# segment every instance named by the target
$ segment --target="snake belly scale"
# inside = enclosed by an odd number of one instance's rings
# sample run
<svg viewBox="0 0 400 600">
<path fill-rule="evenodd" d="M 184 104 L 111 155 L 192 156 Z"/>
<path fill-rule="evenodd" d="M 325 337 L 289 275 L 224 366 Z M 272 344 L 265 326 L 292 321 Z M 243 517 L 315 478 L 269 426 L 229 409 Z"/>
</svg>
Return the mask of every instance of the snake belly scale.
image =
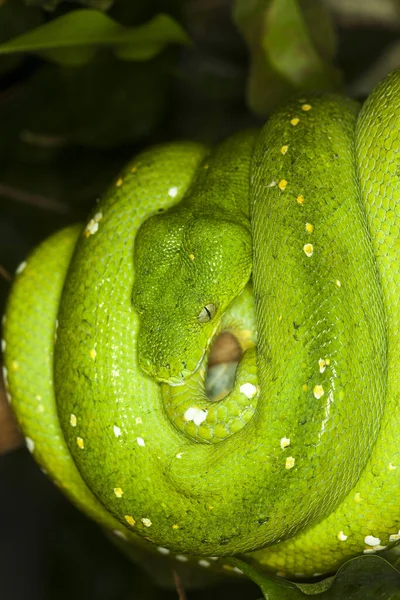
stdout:
<svg viewBox="0 0 400 600">
<path fill-rule="evenodd" d="M 399 539 L 400 517 L 396 492 L 400 476 L 400 454 L 395 440 L 400 418 L 400 391 L 396 363 L 399 352 L 399 227 L 400 73 L 394 71 L 374 91 L 363 107 L 338 95 L 312 95 L 290 102 L 272 116 L 260 132 L 240 132 L 210 151 L 198 143 L 172 143 L 141 152 L 99 202 L 84 229 L 70 228 L 45 241 L 20 268 L 9 299 L 3 330 L 5 377 L 8 395 L 37 461 L 82 509 L 108 529 L 122 533 L 128 543 L 163 549 L 172 556 L 216 557 L 242 553 L 264 568 L 289 576 L 329 572 L 354 555 L 374 552 Z M 203 388 L 208 350 L 219 331 L 235 331 L 244 352 L 231 393 L 214 404 L 206 398 Z M 219 564 L 203 558 L 203 567 Z"/>
</svg>

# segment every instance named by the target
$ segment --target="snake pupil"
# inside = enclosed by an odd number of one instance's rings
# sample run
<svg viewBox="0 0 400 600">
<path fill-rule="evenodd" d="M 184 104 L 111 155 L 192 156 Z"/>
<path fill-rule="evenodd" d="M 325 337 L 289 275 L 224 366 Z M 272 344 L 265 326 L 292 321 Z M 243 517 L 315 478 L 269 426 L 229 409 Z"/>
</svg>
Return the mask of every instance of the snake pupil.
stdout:
<svg viewBox="0 0 400 600">
<path fill-rule="evenodd" d="M 198 316 L 198 320 L 200 323 L 204 323 L 208 322 L 215 316 L 216 312 L 216 307 L 215 305 L 210 303 L 203 307 Z"/>
</svg>

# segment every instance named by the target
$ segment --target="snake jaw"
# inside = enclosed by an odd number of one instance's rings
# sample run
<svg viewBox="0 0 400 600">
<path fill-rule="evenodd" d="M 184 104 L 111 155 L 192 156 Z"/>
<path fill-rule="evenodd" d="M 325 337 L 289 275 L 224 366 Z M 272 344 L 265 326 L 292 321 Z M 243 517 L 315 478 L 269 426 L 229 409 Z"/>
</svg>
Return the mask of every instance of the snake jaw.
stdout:
<svg viewBox="0 0 400 600">
<path fill-rule="evenodd" d="M 181 386 L 185 384 L 187 379 L 197 372 L 203 361 L 210 344 L 210 341 L 205 348 L 196 364 L 194 369 L 190 369 L 186 368 L 186 363 L 182 361 L 185 366 L 180 372 L 179 375 L 175 375 L 171 374 L 171 369 L 169 364 L 157 368 L 155 364 L 148 358 L 144 356 L 140 356 L 139 363 L 143 371 L 152 378 L 156 380 L 160 383 L 164 383 L 174 387 L 177 386 Z"/>
</svg>

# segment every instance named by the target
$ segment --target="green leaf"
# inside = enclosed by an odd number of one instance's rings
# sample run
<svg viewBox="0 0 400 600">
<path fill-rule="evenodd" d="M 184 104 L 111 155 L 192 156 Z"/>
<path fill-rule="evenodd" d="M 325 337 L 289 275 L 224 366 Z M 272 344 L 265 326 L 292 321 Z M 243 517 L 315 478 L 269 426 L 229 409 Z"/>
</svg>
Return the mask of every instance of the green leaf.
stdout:
<svg viewBox="0 0 400 600">
<path fill-rule="evenodd" d="M 146 24 L 132 28 L 122 26 L 103 13 L 94 10 L 80 9 L 69 13 L 51 21 L 29 32 L 0 45 L 0 54 L 9 54 L 27 52 L 36 54 L 66 65 L 78 65 L 89 61 L 94 55 L 97 49 L 103 46 L 110 47 L 119 58 L 126 60 L 144 61 L 149 59 L 158 54 L 168 43 L 189 44 L 188 36 L 176 21 L 166 14 L 160 14 L 156 16 Z"/>
<path fill-rule="evenodd" d="M 272 67 L 288 81 L 297 88 L 305 89 L 309 88 L 328 89 L 336 84 L 338 78 L 336 69 L 319 54 L 313 42 L 310 30 L 297 0 L 273 0 L 266 16 L 266 35 L 261 39 L 261 43 Z M 316 22 L 314 29 L 320 29 L 320 23 Z"/>
<path fill-rule="evenodd" d="M 266 600 L 305 600 L 307 596 L 316 596 L 322 600 L 377 600 L 400 600 L 400 571 L 379 555 L 364 555 L 347 561 L 338 571 L 334 577 L 330 577 L 316 583 L 306 584 L 295 583 L 266 574 L 238 558 L 229 558 L 228 561 L 240 569 L 261 588 Z"/>
<path fill-rule="evenodd" d="M 332 63 L 335 50 L 335 37 L 329 14 L 323 3 L 313 0 L 236 0 L 233 17 L 248 45 L 251 59 L 247 88 L 247 97 L 250 108 L 257 114 L 265 116 L 295 93 L 304 92 L 311 90 L 334 90 L 340 86 L 341 78 L 339 73 Z"/>
</svg>

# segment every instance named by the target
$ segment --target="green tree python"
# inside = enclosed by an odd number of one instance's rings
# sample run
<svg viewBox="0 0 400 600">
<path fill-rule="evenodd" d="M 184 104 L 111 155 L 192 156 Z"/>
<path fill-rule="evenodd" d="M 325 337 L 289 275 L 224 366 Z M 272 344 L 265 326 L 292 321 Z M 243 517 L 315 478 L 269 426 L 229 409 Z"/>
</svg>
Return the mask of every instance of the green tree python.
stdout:
<svg viewBox="0 0 400 600">
<path fill-rule="evenodd" d="M 84 227 L 69 227 L 43 242 L 18 269 L 3 324 L 4 377 L 9 398 L 34 457 L 77 506 L 127 544 L 203 570 L 228 570 L 224 556 L 243 554 L 266 571 L 290 577 L 332 572 L 351 556 L 376 552 L 400 539 L 400 453 L 398 439 L 400 420 L 400 300 L 400 73 L 391 73 L 373 92 L 361 109 L 355 101 L 338 95 L 311 94 L 294 100 L 273 114 L 261 130 L 237 133 L 212 150 L 194 142 L 168 143 L 142 152 L 128 165 L 97 205 Z M 215 402 L 204 391 L 208 353 L 217 335 L 225 329 L 234 333 L 243 351 L 231 393 Z"/>
</svg>

